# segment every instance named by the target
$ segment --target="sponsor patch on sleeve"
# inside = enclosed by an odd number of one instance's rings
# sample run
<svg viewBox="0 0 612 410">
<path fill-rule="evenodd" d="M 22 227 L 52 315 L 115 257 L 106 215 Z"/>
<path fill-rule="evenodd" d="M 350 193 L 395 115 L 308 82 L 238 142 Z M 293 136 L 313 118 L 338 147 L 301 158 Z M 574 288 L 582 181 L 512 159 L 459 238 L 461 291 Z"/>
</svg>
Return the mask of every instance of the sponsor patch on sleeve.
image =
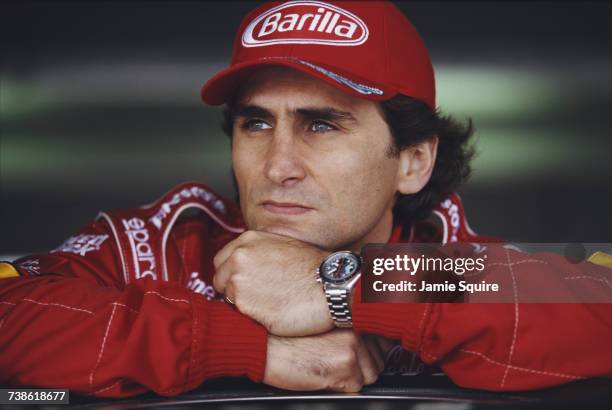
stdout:
<svg viewBox="0 0 612 410">
<path fill-rule="evenodd" d="M 56 249 L 51 251 L 51 253 L 58 252 L 65 252 L 74 253 L 83 256 L 92 251 L 98 251 L 103 243 L 108 237 L 108 235 L 79 234 L 79 235 L 70 237 L 61 245 Z"/>
</svg>

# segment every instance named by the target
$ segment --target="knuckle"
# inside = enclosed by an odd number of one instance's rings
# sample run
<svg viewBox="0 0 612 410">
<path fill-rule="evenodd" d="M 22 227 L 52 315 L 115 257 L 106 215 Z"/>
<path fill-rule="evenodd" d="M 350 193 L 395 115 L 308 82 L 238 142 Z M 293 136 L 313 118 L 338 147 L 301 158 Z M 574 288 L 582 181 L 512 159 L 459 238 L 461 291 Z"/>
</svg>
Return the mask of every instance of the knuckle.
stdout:
<svg viewBox="0 0 612 410">
<path fill-rule="evenodd" d="M 244 302 L 240 292 L 233 288 L 231 292 L 226 292 L 226 295 L 230 297 L 234 305 L 241 313 L 246 314 L 246 312 L 244 312 Z"/>
<path fill-rule="evenodd" d="M 220 278 L 219 280 L 219 275 L 214 275 L 213 278 L 213 285 L 214 289 L 218 291 L 218 292 L 222 291 L 222 284 Z"/>
<path fill-rule="evenodd" d="M 359 392 L 363 388 L 363 383 L 356 377 L 351 377 L 353 378 L 348 378 L 338 382 L 332 389 L 337 391 L 349 393 Z"/>
<path fill-rule="evenodd" d="M 239 247 L 234 250 L 234 251 L 231 256 L 232 260 L 233 263 L 239 265 L 246 263 L 248 259 L 248 251 L 243 247 Z"/>
<path fill-rule="evenodd" d="M 216 267 L 218 267 L 220 262 L 220 257 L 218 252 L 213 258 L 213 265 Z"/>
<path fill-rule="evenodd" d="M 356 380 L 349 383 L 348 383 L 346 392 L 353 393 L 359 392 L 363 387 L 363 383 L 360 382 Z"/>
<path fill-rule="evenodd" d="M 258 234 L 254 231 L 252 230 L 248 230 L 246 231 L 240 235 L 242 239 L 249 241 L 256 239 L 257 235 Z"/>
<path fill-rule="evenodd" d="M 356 352 L 352 349 L 348 349 L 341 353 L 337 356 L 338 362 L 340 367 L 344 368 L 348 368 L 350 369 L 357 365 L 358 360 Z"/>
<path fill-rule="evenodd" d="M 340 392 L 346 392 L 346 383 L 337 383 L 337 384 L 330 386 L 330 390 Z"/>
<path fill-rule="evenodd" d="M 236 297 L 238 292 L 239 294 L 239 290 L 240 284 L 239 286 L 240 281 L 239 279 L 240 275 L 238 274 L 233 274 L 227 279 L 226 288 L 226 289 L 231 290 L 234 294 Z"/>
<path fill-rule="evenodd" d="M 379 376 L 380 375 L 376 372 L 368 372 L 368 374 L 364 376 L 364 385 L 369 385 L 374 383 L 378 380 Z"/>
</svg>

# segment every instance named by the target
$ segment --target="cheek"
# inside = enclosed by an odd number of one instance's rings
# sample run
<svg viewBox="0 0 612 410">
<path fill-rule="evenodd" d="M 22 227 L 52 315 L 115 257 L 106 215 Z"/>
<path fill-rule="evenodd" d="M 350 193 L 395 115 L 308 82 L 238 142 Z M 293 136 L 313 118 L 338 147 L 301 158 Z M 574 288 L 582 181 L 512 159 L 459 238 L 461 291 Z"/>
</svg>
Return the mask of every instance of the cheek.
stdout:
<svg viewBox="0 0 612 410">
<path fill-rule="evenodd" d="M 240 191 L 240 194 L 245 194 L 244 190 L 250 185 L 250 181 L 257 172 L 254 168 L 257 163 L 255 156 L 252 152 L 250 154 L 248 148 L 244 142 L 242 142 L 240 138 L 235 138 L 232 147 L 232 164 L 235 176 L 237 180 Z"/>
<path fill-rule="evenodd" d="M 241 144 L 235 137 L 232 147 L 232 166 L 237 185 L 238 193 L 240 200 L 239 206 L 240 204 L 241 213 L 248 227 L 250 226 L 250 222 L 253 218 L 251 216 L 250 206 L 251 202 L 249 193 L 252 189 L 254 183 L 253 179 L 256 174 L 252 168 L 255 164 L 251 155 L 249 155 L 243 144 Z"/>
<path fill-rule="evenodd" d="M 240 199 L 240 205 L 243 216 L 248 219 L 249 210 L 248 209 L 251 202 L 250 197 L 250 193 L 254 184 L 254 179 L 259 173 L 254 168 L 257 164 L 253 155 L 249 155 L 248 151 L 245 146 L 235 139 L 232 148 L 232 167 L 237 184 L 238 192 Z"/>
<path fill-rule="evenodd" d="M 333 195 L 335 205 L 333 209 L 339 218 L 348 218 L 354 220 L 355 217 L 376 218 L 388 207 L 395 194 L 398 162 L 394 159 L 388 158 L 384 150 L 378 148 L 366 150 L 350 155 L 346 154 L 332 161 L 326 161 L 330 165 L 324 169 L 320 169 L 321 173 L 326 172 L 334 177 L 326 179 L 327 190 Z"/>
</svg>

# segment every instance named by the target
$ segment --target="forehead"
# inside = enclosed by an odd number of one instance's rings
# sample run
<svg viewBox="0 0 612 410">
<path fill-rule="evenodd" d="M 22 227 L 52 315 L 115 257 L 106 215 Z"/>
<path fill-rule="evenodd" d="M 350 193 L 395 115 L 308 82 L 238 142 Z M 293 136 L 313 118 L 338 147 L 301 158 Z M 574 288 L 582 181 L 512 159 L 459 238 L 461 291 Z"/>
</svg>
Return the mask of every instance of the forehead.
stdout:
<svg viewBox="0 0 612 410">
<path fill-rule="evenodd" d="M 376 110 L 378 104 L 349 95 L 314 77 L 293 69 L 285 67 L 268 67 L 256 71 L 240 88 L 237 94 L 236 103 L 257 105 L 291 109 L 300 106 L 331 106 L 352 111 L 359 111 L 372 109 Z"/>
</svg>

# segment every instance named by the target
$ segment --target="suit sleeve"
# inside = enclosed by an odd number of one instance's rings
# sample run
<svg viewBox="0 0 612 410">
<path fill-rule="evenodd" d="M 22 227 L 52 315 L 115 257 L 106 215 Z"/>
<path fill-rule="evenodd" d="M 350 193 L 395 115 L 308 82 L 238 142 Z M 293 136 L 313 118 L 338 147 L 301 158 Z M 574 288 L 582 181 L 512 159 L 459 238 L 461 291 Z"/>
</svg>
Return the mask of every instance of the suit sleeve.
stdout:
<svg viewBox="0 0 612 410">
<path fill-rule="evenodd" d="M 440 366 L 455 383 L 464 387 L 503 391 L 534 390 L 586 378 L 612 374 L 612 303 L 455 303 L 373 304 L 361 302 L 360 283 L 356 291 L 353 312 L 354 327 L 358 331 L 378 334 L 400 341 L 405 349 L 417 352 L 423 362 Z M 530 269 L 538 269 L 538 276 L 549 282 L 579 292 L 610 292 L 612 270 L 588 261 L 574 265 L 546 254 L 528 255 L 522 252 L 505 250 L 506 254 L 498 253 L 496 258 L 488 261 L 504 265 L 503 274 L 512 275 L 518 290 L 526 288 L 525 278 Z M 598 260 L 606 260 L 600 255 Z"/>
<path fill-rule="evenodd" d="M 265 329 L 222 302 L 212 301 L 174 282 L 157 281 L 147 278 L 134 281 L 126 285 L 111 233 L 103 222 L 97 222 L 70 239 L 55 252 L 22 258 L 10 264 L 1 264 L 0 275 L 0 385 L 52 388 L 67 388 L 78 393 L 109 397 L 131 396 L 151 390 L 161 395 L 172 396 L 193 389 L 207 379 L 220 376 L 247 376 L 255 381 L 261 381 L 265 364 L 267 335 Z"/>
</svg>

